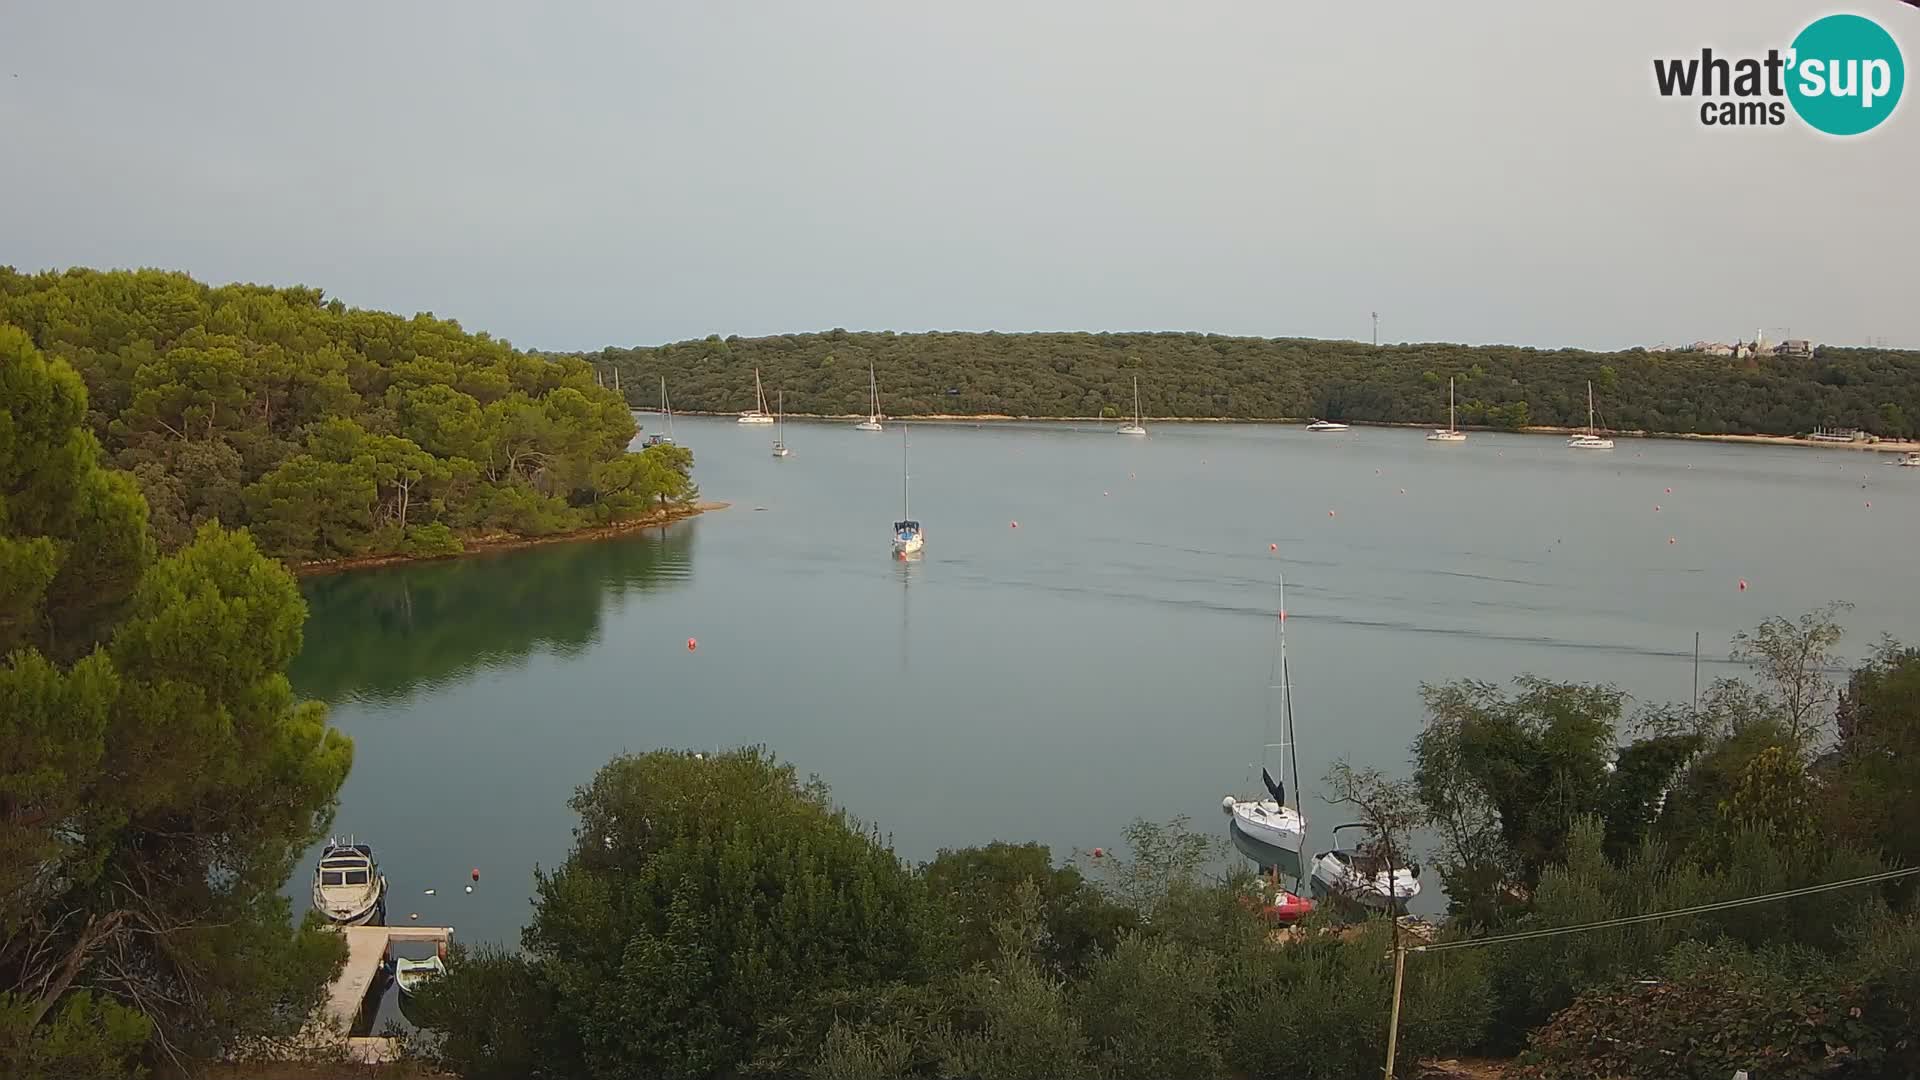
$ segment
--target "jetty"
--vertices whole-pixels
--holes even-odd
[[[395,943],[432,943],[443,953],[453,940],[453,927],[393,926],[348,926],[334,928],[346,938],[349,956],[337,979],[331,984],[322,1019],[327,1029],[346,1034],[348,1054],[353,1061],[376,1065],[393,1059],[395,1049],[390,1039],[368,1036],[372,1020],[364,1015],[376,988],[383,990]]]

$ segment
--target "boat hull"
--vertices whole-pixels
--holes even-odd
[[[883,431],[884,427],[879,421],[870,419],[870,420],[860,422],[854,425],[855,430],[866,431]]]
[[[1592,438],[1576,438],[1568,442],[1569,448],[1581,450],[1614,450],[1614,443],[1612,439]]]
[[[893,554],[897,557],[907,557],[920,553],[925,545],[923,537],[916,536],[908,539],[895,538],[892,543]]]
[[[1427,441],[1450,443],[1457,443],[1466,441],[1467,437],[1465,433],[1459,432],[1435,431],[1427,436]]]
[[[1421,886],[1417,877],[1408,868],[1397,868],[1391,877],[1384,871],[1368,876],[1355,870],[1351,863],[1340,860],[1333,852],[1323,853],[1314,860],[1310,876],[1313,894],[1317,897],[1338,897],[1375,909],[1403,909],[1407,902],[1420,894]]]
[[[1125,425],[1116,430],[1118,434],[1133,436],[1144,436],[1148,433],[1145,428],[1137,425]]]
[[[1304,843],[1305,820],[1293,807],[1283,806],[1270,800],[1235,800],[1229,811],[1232,824],[1249,838],[1269,847],[1297,856]]]
[[[770,424],[774,423],[774,417],[764,414],[743,414],[737,419],[737,423],[744,424]]]

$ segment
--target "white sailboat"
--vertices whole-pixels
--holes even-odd
[[[737,422],[744,424],[766,424],[774,422],[774,418],[765,408],[764,393],[761,384],[759,370],[755,368],[755,394],[756,398],[755,407],[740,414]]]
[[[920,523],[910,516],[910,469],[908,463],[908,442],[906,426],[902,424],[903,444],[903,518],[893,523],[892,550],[895,557],[903,559],[919,554],[924,546],[924,532]]]
[[[645,446],[673,445],[675,441],[673,434],[673,419],[665,380],[663,375],[660,379],[661,410],[664,414],[668,430],[664,435],[657,432],[648,436],[645,442]]]
[[[1135,407],[1133,421],[1118,428],[1116,433],[1124,435],[1144,436],[1148,433],[1141,423],[1138,384],[1138,379],[1136,374],[1133,379],[1134,403]]]
[[[1449,377],[1449,424],[1445,430],[1437,429],[1427,436],[1428,441],[1445,442],[1464,442],[1467,438],[1466,433],[1458,431],[1455,424],[1454,387],[1454,379]]]
[[[1277,670],[1284,728],[1282,741],[1274,741],[1269,711],[1267,736],[1262,747],[1261,778],[1266,794],[1243,798],[1230,795],[1222,799],[1222,811],[1229,816],[1231,828],[1260,843],[1290,856],[1290,870],[1297,875],[1300,868],[1299,858],[1304,842],[1307,821],[1300,810],[1287,804],[1285,784],[1274,779],[1267,766],[1269,753],[1283,750],[1291,764],[1297,802],[1299,794],[1297,758],[1295,754],[1290,694],[1290,681],[1285,648],[1286,611],[1283,576],[1279,586],[1279,617]]]
[[[855,425],[856,430],[867,431],[883,431],[883,427],[876,379],[872,363],[870,361],[870,388],[869,399],[870,411],[868,419],[860,422]]]
[[[790,455],[790,450],[784,443],[784,393],[783,389],[777,392],[777,424],[776,437],[772,445],[771,455],[779,459]]]
[[[1612,450],[1614,446],[1613,438],[1600,436],[1594,423],[1594,404],[1592,384],[1589,380],[1588,385],[1589,409],[1589,422],[1585,431],[1571,436],[1567,444],[1570,448],[1590,450]]]

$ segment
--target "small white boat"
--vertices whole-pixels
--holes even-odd
[[[870,413],[867,419],[854,425],[856,430],[867,431],[880,431],[884,430],[881,413],[876,379],[873,367],[870,361]]]
[[[1920,467],[1920,452],[1909,452],[1902,455],[1890,464],[1906,467]]]
[[[1589,422],[1585,431],[1570,437],[1567,444],[1569,448],[1588,450],[1611,450],[1615,447],[1613,439],[1600,435],[1594,423],[1594,410],[1592,384],[1589,380],[1588,386],[1589,406]]]
[[[777,395],[777,425],[776,438],[773,443],[771,452],[773,457],[782,458],[790,455],[790,450],[784,443],[784,391],[780,390]]]
[[[764,394],[761,384],[759,369],[755,368],[755,388],[756,402],[754,408],[743,412],[739,415],[737,422],[744,424],[769,424],[774,422],[774,418],[765,408]]]
[[[364,925],[383,915],[387,880],[380,873],[368,845],[333,838],[323,849],[314,876],[312,895],[313,906],[330,922],[341,925]]]
[[[1134,400],[1135,408],[1133,421],[1118,428],[1116,433],[1124,435],[1144,436],[1148,433],[1141,423],[1137,374],[1133,379]]]
[[[892,535],[892,553],[897,558],[904,559],[919,554],[924,546],[924,531],[920,523],[910,516],[910,471],[908,465],[908,443],[906,427],[902,424],[903,444],[903,518],[894,523]]]
[[[1283,751],[1291,757],[1294,750],[1289,671],[1286,658],[1284,581],[1282,577],[1279,587],[1279,616],[1277,669],[1280,695],[1284,730],[1280,741],[1275,741],[1269,709],[1268,728],[1262,748],[1261,779],[1266,792],[1246,799],[1230,795],[1222,798],[1222,810],[1229,816],[1231,827],[1245,836],[1293,857],[1290,861],[1294,874],[1298,872],[1298,858],[1304,843],[1307,820],[1296,807],[1287,805],[1285,784],[1274,779],[1267,767],[1266,758],[1272,751]],[[1297,788],[1297,759],[1294,768]]]
[[[1466,433],[1458,431],[1455,424],[1454,387],[1454,379],[1449,377],[1449,426],[1445,429],[1436,429],[1426,437],[1428,441],[1445,442],[1465,442],[1467,437]]]
[[[1401,909],[1421,891],[1417,865],[1395,866],[1390,872],[1386,862],[1375,854],[1356,848],[1338,847],[1338,833],[1345,829],[1367,829],[1363,823],[1349,823],[1334,827],[1335,848],[1315,855],[1311,871],[1312,888],[1316,897],[1329,896],[1341,897],[1375,909]]]
[[[1316,420],[1305,427],[1307,431],[1319,433],[1349,431],[1349,425],[1345,423],[1323,420]]]
[[[441,956],[437,955],[423,960],[396,957],[393,962],[395,982],[401,995],[411,995],[423,984],[433,978],[445,974],[446,966]]]
[[[668,429],[667,433],[663,434],[657,432],[649,435],[645,442],[645,446],[675,445],[675,440],[673,434],[673,420],[664,375],[660,380],[661,402],[661,410],[664,414]]]

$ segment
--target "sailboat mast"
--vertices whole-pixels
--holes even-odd
[[[1590,435],[1595,434],[1594,417],[1594,404],[1592,386],[1591,380],[1588,384],[1589,398],[1589,417],[1588,432]]]
[[[673,438],[672,414],[665,380],[663,375],[660,380],[662,407],[665,413],[669,430],[668,435],[669,439]]]
[[[1454,379],[1450,376],[1449,383],[1449,432],[1456,430],[1455,425],[1454,394]]]
[[[903,442],[903,520],[911,520],[910,505],[910,467],[908,450],[910,443],[907,437],[906,425],[902,424]]]
[[[1140,426],[1140,410],[1137,374],[1133,378],[1133,386],[1135,402],[1135,411],[1134,424],[1136,427]]]
[[[1282,573],[1279,586],[1280,604],[1279,656],[1281,671],[1282,705],[1284,728],[1296,809],[1302,805],[1290,694],[1290,676],[1286,654],[1285,641],[1286,608],[1284,594],[1284,577]],[[1304,845],[1305,814],[1301,813],[1302,833]]]

